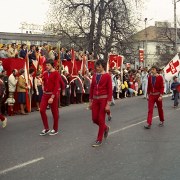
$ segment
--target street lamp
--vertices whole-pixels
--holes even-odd
[[[177,2],[180,2],[180,0],[174,0],[174,22],[175,36],[175,53],[177,53],[177,23],[176,10],[176,6]]]
[[[145,52],[144,63],[144,67],[146,67],[147,55],[147,31],[146,27],[147,23],[147,18],[144,19],[145,25]]]

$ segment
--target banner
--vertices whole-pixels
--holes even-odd
[[[178,54],[176,54],[176,55],[167,65],[164,69],[165,77],[166,80],[168,81],[172,80],[173,76],[177,76],[180,70],[180,59]]]
[[[85,75],[85,73],[88,69],[87,64],[87,58],[84,54],[83,57],[81,65],[81,71],[82,75]]]
[[[28,86],[30,88],[30,84],[29,73],[29,59],[27,54],[26,56],[25,63],[24,67],[25,73],[24,73],[26,81],[27,88]],[[26,108],[28,112],[31,112],[31,97],[30,90],[31,89],[26,89]]]
[[[75,60],[75,64],[73,68],[73,62],[71,61],[62,61],[62,65],[64,70],[66,70],[69,74],[76,75],[77,75],[78,71],[81,71],[82,65],[82,61],[79,61]],[[94,65],[95,61],[88,61],[88,67],[89,69],[93,69],[94,71]]]
[[[144,62],[144,49],[139,49],[139,62]]]
[[[46,59],[44,56],[40,56],[39,59],[38,65],[38,69],[41,73],[42,72],[46,69],[46,63],[45,65]]]
[[[25,61],[26,63],[25,59],[15,58],[9,58],[5,59],[0,59],[3,63],[3,67],[7,72],[8,77],[12,72],[13,69],[15,69],[19,70],[25,67]],[[73,62],[71,61],[62,61],[63,70],[64,69],[68,71],[68,73],[72,74],[73,66]],[[74,68],[75,73],[76,72],[81,71],[82,63],[82,61],[79,61],[75,60],[75,64],[76,68]],[[39,62],[39,66],[38,64],[39,70],[42,70],[42,73],[45,69],[45,62],[43,58],[41,58]],[[93,69],[94,71],[94,67],[95,61],[91,60],[93,61],[87,61],[88,67],[88,69]],[[55,60],[55,68],[58,64]],[[32,67],[32,66],[29,68],[35,68],[34,66]]]
[[[112,69],[116,69],[114,68],[119,69],[122,65],[123,57],[119,55],[109,55],[109,68]]]
[[[15,69],[19,70],[23,68],[24,68],[25,64],[25,59],[15,58],[7,58],[5,59],[0,59],[1,60],[3,64],[2,63],[4,70],[8,71],[7,72],[8,77],[12,72],[13,69]]]
[[[7,71],[7,75],[10,76],[11,72],[12,74],[13,69],[17,69],[19,71],[20,69],[24,69],[25,71],[25,77],[27,85],[29,85],[29,61],[27,56],[26,59],[16,58],[12,58],[0,59],[3,63],[3,69]],[[28,111],[29,113],[31,110],[31,106],[30,102],[29,93],[30,92],[26,91],[26,108]]]
[[[71,75],[78,75],[77,64],[75,58],[75,53],[73,48],[71,51],[71,55],[72,59],[71,57],[72,64],[72,68]]]

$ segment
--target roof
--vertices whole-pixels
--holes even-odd
[[[169,39],[175,39],[175,32],[174,28],[162,27],[150,26],[142,30],[131,36],[131,39],[135,41],[147,41],[145,40],[149,41],[160,42],[166,42],[171,40]],[[178,34],[180,37],[180,29],[178,29]]]
[[[22,40],[22,41],[26,40],[35,41],[39,41],[39,40],[41,41],[56,42],[58,41],[57,36],[53,35],[41,34],[34,34],[18,33],[14,33],[4,32],[0,32],[0,39],[13,40]]]

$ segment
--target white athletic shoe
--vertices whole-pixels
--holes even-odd
[[[4,129],[7,125],[7,118],[5,118],[3,122],[2,120],[2,126]]]
[[[43,132],[40,133],[40,136],[44,136],[48,134],[50,131],[48,128],[47,130],[45,129],[41,131]]]
[[[58,131],[55,131],[54,129],[50,131],[49,135],[54,135],[58,134]]]

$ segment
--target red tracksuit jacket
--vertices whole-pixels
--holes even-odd
[[[152,77],[151,74],[148,78],[148,83],[147,92],[148,96],[150,93],[161,92],[159,93],[163,95],[164,93],[164,88],[163,77],[161,75],[157,75],[156,78],[155,84],[153,87],[152,81]]]
[[[60,87],[60,80],[59,76],[60,78],[59,72],[55,71],[54,72],[48,73],[49,72],[44,72],[42,80],[43,80],[44,91],[48,92],[52,92],[53,95],[57,95],[58,92]]]
[[[93,95],[96,96],[106,95],[108,96],[107,100],[110,101],[112,100],[112,81],[111,76],[107,73],[104,74],[103,73],[98,84],[96,82],[96,74],[93,75],[92,80],[92,81],[90,89],[90,94],[89,99],[93,100],[91,99],[93,99]]]

